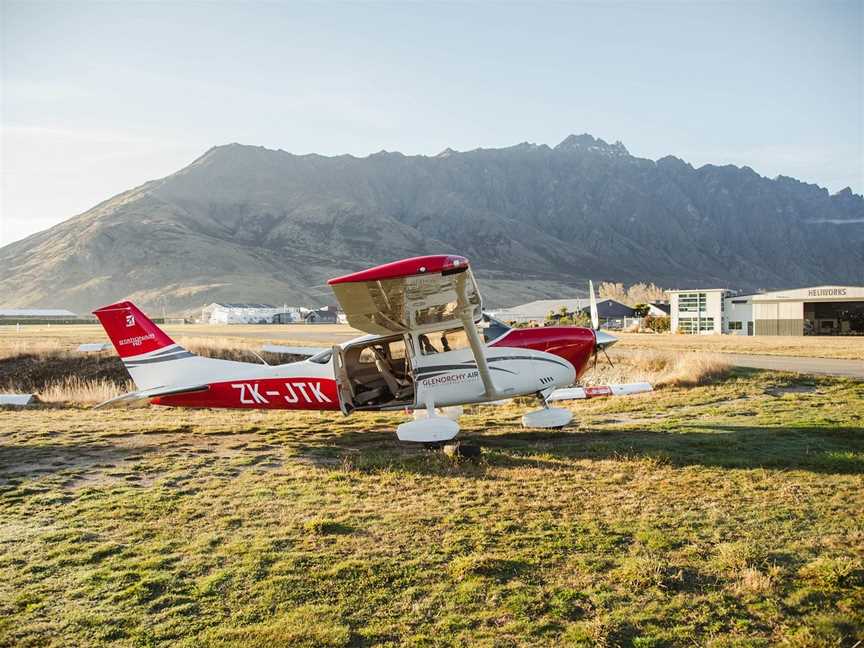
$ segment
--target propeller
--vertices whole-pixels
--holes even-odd
[[[589,279],[589,295],[591,326],[595,333],[595,347],[593,355],[593,369],[596,370],[597,364],[598,351],[602,351],[604,355],[609,363],[610,367],[614,366],[605,348],[617,342],[617,338],[600,330],[598,309],[593,286],[593,281]]]

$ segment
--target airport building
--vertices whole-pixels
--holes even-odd
[[[576,314],[590,315],[590,302],[589,298],[538,300],[525,304],[490,312],[491,315],[504,322],[542,326],[548,321],[556,321],[562,310],[569,316]],[[622,328],[638,319],[635,315],[634,309],[616,300],[607,298],[597,301],[598,318],[603,328]],[[662,313],[668,315],[660,308],[649,305],[649,309],[652,314]]]
[[[88,321],[72,312],[64,309],[28,309],[0,309],[0,324],[40,324],[63,323],[80,323],[84,321]]]
[[[277,308],[269,304],[253,303],[212,303],[202,309],[202,322],[212,324],[248,324],[271,323],[275,314],[287,311],[287,309]]]
[[[719,334],[723,332],[725,305],[725,299],[729,293],[728,289],[714,288],[682,291],[676,290],[667,292],[670,298],[670,331],[687,334]]]
[[[702,289],[669,291],[671,306],[671,328],[673,332],[699,334],[725,333],[736,335],[783,335],[790,336],[813,335],[864,335],[864,286],[837,286],[830,285],[769,292],[749,295],[736,295],[725,289]]]

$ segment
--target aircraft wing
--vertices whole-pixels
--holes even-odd
[[[109,348],[109,343],[81,343],[77,348],[78,352],[86,353],[91,352],[100,352],[105,350]]]
[[[288,346],[272,344],[264,344],[261,349],[262,351],[271,353],[296,355],[305,356],[313,356],[331,349],[323,347],[292,346]]]
[[[649,383],[632,383],[626,384],[602,386],[584,387],[576,387],[557,389],[551,392],[545,399],[548,402],[564,400],[569,400],[586,399],[599,397],[628,395],[653,391],[653,386]]]
[[[156,397],[201,392],[209,390],[209,385],[205,384],[201,385],[179,386],[162,386],[154,388],[132,392],[110,399],[94,406],[94,409],[101,408],[107,406],[119,406],[128,405],[134,402],[145,400]]]
[[[472,307],[471,317],[476,323],[481,317],[481,298],[466,258],[454,255],[434,255],[406,259],[333,279],[328,282],[347,317],[349,324],[358,330],[377,335],[389,335],[425,329],[436,330],[462,325],[465,307]]]

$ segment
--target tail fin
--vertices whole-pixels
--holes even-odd
[[[123,301],[96,309],[93,313],[99,320],[112,342],[118,354],[122,358],[136,357],[176,345],[175,342],[130,301]]]
[[[97,309],[93,313],[99,320],[137,386],[141,389],[148,389],[169,384],[175,380],[174,371],[166,372],[168,360],[176,360],[195,356],[176,343],[131,302],[123,301]]]

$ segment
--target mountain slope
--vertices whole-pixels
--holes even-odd
[[[333,301],[324,283],[328,277],[406,256],[445,251],[462,253],[473,260],[489,304],[579,293],[588,278],[628,282],[653,281],[666,286],[715,285],[752,288],[824,283],[861,283],[864,278],[864,199],[848,190],[835,194],[790,178],[766,179],[748,168],[705,166],[697,169],[672,156],[656,162],[631,156],[623,146],[582,135],[570,136],[554,148],[529,144],[460,153],[448,149],[434,158],[382,152],[365,158],[305,156],[235,144],[213,148],[183,170],[119,195],[68,221],[0,249],[0,306],[56,306],[81,311],[127,296],[149,306],[164,296],[170,311],[194,309],[213,300],[321,304]]]

